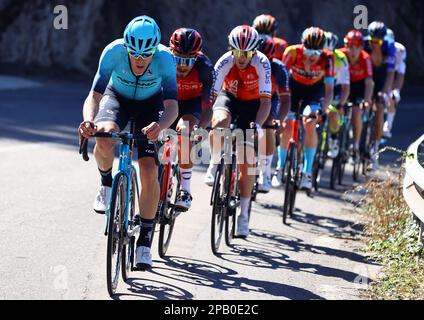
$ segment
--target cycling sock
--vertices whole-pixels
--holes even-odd
[[[312,173],[312,169],[315,155],[316,151],[316,148],[305,148],[304,151],[304,155],[305,159],[304,162],[303,173],[313,174]]]
[[[101,185],[103,186],[112,187],[112,168],[110,168],[110,169],[106,171],[102,171],[101,169],[98,169],[100,173],[101,177]]]
[[[141,224],[139,237],[137,241],[137,247],[138,247],[142,246],[151,248],[151,237],[153,229],[153,220],[155,219],[150,219],[140,218]]]
[[[179,169],[181,178],[181,190],[184,190],[190,193],[191,195],[191,184],[192,172],[192,168],[185,169],[180,167]]]
[[[242,217],[246,219],[248,218],[248,213],[250,201],[251,198],[249,197],[241,197],[240,200],[240,208],[241,210],[239,218]]]
[[[263,173],[264,177],[266,174],[267,160],[267,156],[265,155],[259,155],[259,169],[262,175]]]
[[[287,155],[287,149],[285,147],[281,148],[281,146],[278,146],[278,158],[277,169],[278,169],[282,170],[285,164],[286,159]]]
[[[391,131],[392,129],[393,121],[394,123],[395,112],[388,112],[387,115],[387,120],[388,130]]]

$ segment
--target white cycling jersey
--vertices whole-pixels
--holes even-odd
[[[396,62],[395,71],[399,74],[403,74],[403,76],[406,72],[406,64],[407,52],[405,46],[404,46],[400,43],[396,42],[395,44],[396,50]]]

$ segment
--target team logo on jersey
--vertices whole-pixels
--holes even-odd
[[[238,80],[230,80],[228,84],[228,91],[234,95],[236,96],[238,91]]]
[[[153,76],[153,74],[151,70],[149,68],[147,71],[147,75],[149,76]]]

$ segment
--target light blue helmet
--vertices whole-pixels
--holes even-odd
[[[147,53],[152,51],[156,49],[159,44],[161,40],[161,33],[159,28],[155,20],[150,17],[143,15],[135,18],[129,23],[125,29],[124,34],[124,41],[127,47],[131,50],[140,53]]]
[[[395,42],[395,37],[394,33],[391,29],[387,29],[386,38],[388,38],[390,41]]]

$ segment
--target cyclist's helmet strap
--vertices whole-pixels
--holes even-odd
[[[258,32],[253,28],[247,25],[241,25],[234,28],[231,32],[229,36],[229,44],[231,48],[243,51],[251,51],[256,49],[260,41]]]
[[[155,20],[150,17],[144,15],[135,18],[129,23],[125,29],[124,34],[124,41],[126,46],[131,50],[141,53],[147,53],[152,51],[156,49],[159,44],[161,40],[161,33],[159,28]]]
[[[323,30],[317,27],[312,27],[308,28],[303,32],[301,41],[305,48],[315,50],[321,50],[324,48],[325,42],[325,36]]]
[[[278,23],[276,19],[271,15],[270,15],[263,14],[256,17],[253,22],[252,27],[256,29],[257,30],[259,34],[270,35],[271,35],[276,31],[278,27]]]
[[[196,30],[189,28],[180,28],[175,30],[170,39],[170,46],[173,51],[178,54],[190,56],[196,56],[201,52],[202,48],[202,39],[200,35]]]

